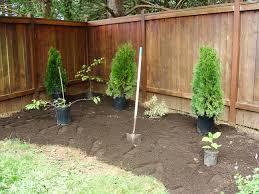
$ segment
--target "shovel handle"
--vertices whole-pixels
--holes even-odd
[[[134,134],[135,134],[136,126],[136,122],[138,109],[139,95],[140,82],[141,70],[142,54],[143,50],[141,46],[139,49],[139,55],[138,68],[137,81],[136,94],[135,105],[134,118],[133,133]]]

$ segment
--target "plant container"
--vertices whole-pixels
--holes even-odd
[[[198,133],[200,133],[202,135],[206,135],[210,132],[214,132],[214,126],[215,128],[214,119],[213,117],[211,118],[204,116],[198,116],[197,125],[197,129]]]
[[[67,125],[71,122],[70,107],[71,106],[67,106],[65,107],[59,108],[58,106],[56,109],[56,114],[57,124],[60,125]]]
[[[94,93],[90,91],[86,92],[86,98],[90,100],[92,100],[94,96]]]
[[[114,103],[113,104],[116,110],[120,110],[120,111],[124,109],[125,109],[126,105],[126,101],[127,102],[125,97],[117,97],[114,99]]]
[[[217,160],[219,151],[205,150],[204,151],[204,165],[208,166],[206,167],[215,166],[217,164]]]

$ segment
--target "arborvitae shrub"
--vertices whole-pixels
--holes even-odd
[[[46,74],[44,83],[47,93],[50,95],[57,92],[61,92],[61,85],[60,80],[58,67],[62,68],[61,69],[61,73],[63,82],[64,90],[65,90],[68,80],[67,74],[62,64],[61,57],[60,53],[55,48],[51,47],[49,50],[48,55],[48,61]]]
[[[195,68],[193,77],[192,88],[193,95],[192,96],[192,109],[194,113],[198,116],[206,116],[210,118],[214,117],[218,117],[221,112],[222,112],[224,108],[223,93],[221,86],[221,75],[219,58],[217,56],[216,52],[213,48],[205,47],[200,48],[200,57],[198,63]]]
[[[113,96],[114,98],[119,97],[124,97],[129,98],[133,95],[136,84],[136,78],[137,66],[135,62],[135,56],[136,52],[132,45],[133,44],[127,43],[121,46],[116,53],[115,57],[113,58],[111,71],[109,80],[108,84],[108,88],[106,92],[108,96]]]

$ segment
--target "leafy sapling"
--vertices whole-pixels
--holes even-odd
[[[46,107],[48,104],[48,102],[43,100],[37,100],[33,99],[31,104],[26,105],[25,108],[27,110],[32,110],[37,109],[38,110],[42,108],[42,107]]]
[[[214,142],[217,139],[221,136],[221,132],[217,132],[213,134],[210,132],[207,134],[209,135],[202,138],[202,142],[206,143],[205,144],[202,148],[206,150],[217,151],[219,147],[220,148],[222,146]]]
[[[90,101],[90,99],[79,99],[75,101],[67,103],[65,99],[60,98],[58,99],[53,101],[53,102],[41,100],[37,100],[33,99],[31,103],[25,106],[26,111],[27,110],[31,110],[36,109],[38,110],[42,108],[46,108],[50,107],[61,108],[69,107],[73,104],[80,101]],[[93,97],[93,99],[91,99],[95,104],[99,104],[101,100],[100,101],[100,97],[96,96],[98,97]]]
[[[63,98],[59,98],[53,101],[53,102],[41,100],[37,100],[33,99],[31,104],[26,105],[25,108],[27,110],[37,109],[39,110],[40,108],[55,107],[56,109],[59,108],[64,108],[69,107],[73,104],[80,101],[87,101],[91,100],[96,104],[98,104],[100,102],[100,98],[98,96],[91,99],[79,99],[72,102],[67,103],[64,96],[64,87],[63,83],[62,76],[61,68],[59,67],[58,66],[58,70],[60,82],[62,94]]]
[[[89,82],[89,91],[91,94],[92,90],[92,81],[101,82],[103,81],[102,78],[93,75],[93,69],[98,66],[102,64],[103,64],[104,60],[104,58],[99,58],[101,59],[94,59],[92,63],[89,65],[83,65],[80,71],[78,71],[75,77],[81,79],[81,81]]]

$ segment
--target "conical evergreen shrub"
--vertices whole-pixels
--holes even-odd
[[[48,95],[49,94],[50,95],[54,93],[61,92],[61,87],[59,73],[58,67],[62,68],[61,69],[61,73],[63,82],[64,90],[65,90],[68,80],[67,74],[64,68],[63,67],[60,52],[55,49],[56,48],[51,47],[49,50],[48,55],[48,61],[44,84],[46,89]]]
[[[133,44],[127,43],[121,46],[116,53],[116,54],[112,62],[112,66],[109,80],[108,84],[108,88],[106,91],[107,95],[112,96],[115,98],[118,97],[124,97],[129,98],[133,96],[134,91],[136,84],[136,80],[137,66],[135,62],[135,58],[136,52],[132,45]]]
[[[220,62],[215,50],[213,48],[205,47],[200,48],[200,57],[198,63],[195,68],[193,77],[192,86],[192,109],[193,113],[199,116],[205,116],[211,118],[218,117],[221,112],[223,111],[224,107],[223,92],[221,86],[221,79]]]

